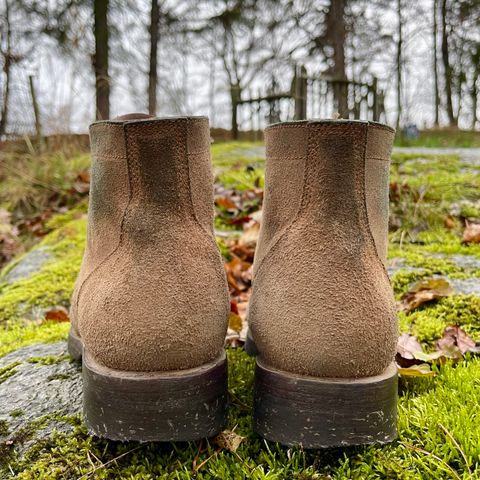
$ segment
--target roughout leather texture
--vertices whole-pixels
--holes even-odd
[[[249,308],[248,323],[262,361],[269,366],[289,372],[322,377],[355,378],[382,374],[394,358],[397,336],[396,309],[392,291],[384,266],[386,251],[388,220],[388,169],[394,131],[386,126],[371,122],[337,120],[333,121],[306,121],[278,124],[267,128],[265,134],[267,157],[263,219],[254,264],[253,290]]]
[[[227,285],[221,257],[215,242],[213,228],[213,182],[209,152],[210,142],[208,119],[203,117],[155,118],[128,115],[115,120],[91,124],[92,174],[86,251],[72,300],[71,317],[73,330],[80,335],[86,348],[96,361],[110,368],[131,371],[164,371],[198,367],[217,358],[222,350],[227,326],[229,306]]]

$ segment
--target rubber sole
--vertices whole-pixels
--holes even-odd
[[[83,348],[83,344],[79,336],[73,331],[72,327],[69,332],[68,339],[68,351],[73,360],[79,362],[81,361]]]
[[[386,444],[396,439],[397,386],[398,376],[396,367],[392,364],[382,375],[358,379],[330,379],[296,375],[266,366],[257,356],[254,393],[254,430],[264,438],[289,446],[300,445],[305,448],[323,448],[371,444]]]
[[[164,372],[130,372],[115,370],[104,366],[95,361],[86,349],[81,350],[82,342],[72,331],[69,337],[69,351],[73,358],[78,358],[79,351],[82,362],[83,390],[83,409],[87,426],[91,434],[113,440],[128,441],[188,441],[211,437],[219,433],[227,423],[228,409],[227,363],[224,351],[215,361],[201,367],[184,370]]]
[[[246,352],[249,356],[257,356],[259,353],[258,349],[255,343],[251,334],[250,330],[247,331],[246,339],[244,347]]]

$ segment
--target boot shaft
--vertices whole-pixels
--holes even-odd
[[[386,252],[388,220],[388,168],[393,130],[380,124],[357,121],[307,121],[274,125],[267,129],[265,138],[267,151],[266,184],[262,223],[255,259],[252,295],[249,308],[249,326],[261,358],[270,366],[281,370],[320,377],[357,378],[381,374],[393,360],[397,336],[396,307],[384,265]]]
[[[376,251],[384,264],[386,259],[388,224],[389,163],[394,133],[389,127],[371,122],[330,121],[312,122],[305,121],[279,124],[268,127],[265,132],[266,154],[266,166],[265,195],[261,233],[255,261],[255,271],[267,252],[283,232],[299,217],[305,218],[312,224],[320,224],[326,237],[337,239],[338,244],[350,245],[354,242],[359,242],[357,249],[367,244],[373,235]]]
[[[90,129],[92,156],[92,180],[89,216],[89,231],[95,231],[95,235],[89,234],[89,245],[94,253],[118,239],[120,226],[123,221],[123,234],[137,235],[145,237],[155,235],[160,225],[164,227],[176,220],[198,221],[205,230],[213,235],[213,188],[209,149],[210,141],[208,119],[203,117],[103,122],[94,123]],[[155,216],[156,222],[137,223],[135,210],[141,210],[142,216]]]
[[[136,371],[160,371],[195,367],[212,360],[219,354],[223,345],[229,306],[225,274],[213,233],[213,178],[209,153],[210,139],[208,121],[205,117],[179,117],[96,122],[90,129],[92,156],[92,177],[86,250],[72,300],[71,316],[73,329],[82,339],[86,348],[99,362],[112,368]],[[191,338],[198,338],[200,346],[192,351]]]

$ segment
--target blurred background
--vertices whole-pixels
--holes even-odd
[[[415,480],[480,478],[480,410],[480,193],[480,0],[0,0],[0,477],[29,480],[86,478],[171,479],[396,479]],[[131,112],[149,112],[153,115],[208,115],[211,123],[216,241],[223,258],[230,294],[230,315],[226,342],[229,365],[230,417],[227,436],[186,446],[108,442],[90,437],[81,417],[81,372],[66,353],[70,299],[81,264],[86,237],[90,178],[89,123]],[[387,448],[370,447],[313,452],[267,444],[252,432],[251,417],[254,362],[244,351],[254,256],[261,223],[265,176],[265,152],[261,134],[267,123],[315,117],[379,120],[398,128],[389,173],[389,254],[387,268],[398,305],[400,332],[396,361],[400,367],[399,440]],[[184,331],[190,345],[198,341],[192,332]]]
[[[378,120],[399,128],[406,138],[414,139],[420,130],[441,128],[472,130],[479,127],[480,49],[480,0],[40,0],[0,0],[0,137],[84,133],[92,120],[110,118],[132,111],[149,112],[156,115],[202,114],[210,117],[214,137],[256,140],[266,124],[282,120],[334,116]]]

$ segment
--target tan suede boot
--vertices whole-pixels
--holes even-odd
[[[258,350],[255,388],[254,427],[259,434],[271,440],[313,448],[369,443],[386,443],[396,437],[397,372],[393,362],[397,338],[396,306],[384,265],[386,253],[388,220],[388,170],[394,131],[387,126],[372,122],[338,120],[292,122],[270,126],[265,133],[267,156],[263,221],[255,258],[253,289],[249,310],[250,333]]]
[[[78,358],[83,354],[84,410],[88,427],[95,434],[112,439],[127,440],[190,440],[215,435],[225,425],[227,412],[227,369],[223,347],[229,310],[228,292],[222,261],[215,242],[213,230],[213,185],[209,151],[210,143],[208,119],[203,117],[147,118],[143,115],[129,115],[115,120],[94,123],[90,128],[92,156],[92,176],[86,252],[72,301],[71,316],[70,353]]]

